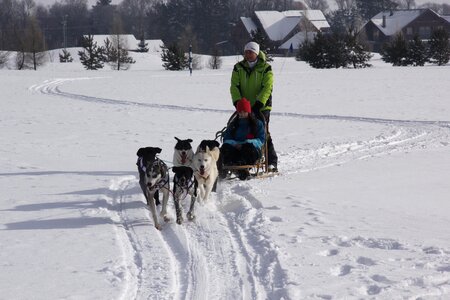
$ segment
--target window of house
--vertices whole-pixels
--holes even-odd
[[[431,27],[427,26],[423,26],[419,27],[419,36],[422,38],[430,38],[431,34]]]
[[[407,27],[406,30],[406,34],[409,35],[413,35],[413,28],[411,27]]]

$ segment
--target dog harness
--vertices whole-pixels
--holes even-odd
[[[179,200],[184,200],[187,196],[191,190],[194,185],[195,181],[191,178],[187,181],[187,185],[183,186],[179,184],[179,181],[177,177],[174,177],[174,184],[178,187],[179,187],[182,192],[180,195],[182,199]]]
[[[149,190],[152,191],[158,190],[164,187],[168,189],[169,181],[169,173],[163,170],[167,170],[167,165],[161,160],[157,158],[156,158],[150,168],[150,172],[152,171],[155,166],[159,166],[162,171],[162,178],[152,186],[148,185]],[[143,157],[139,157],[137,163],[137,164],[142,171],[147,174],[147,169],[143,162]]]

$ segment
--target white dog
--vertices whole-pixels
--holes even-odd
[[[218,147],[217,147],[212,150],[206,146],[204,151],[199,148],[195,154],[193,162],[194,175],[198,183],[198,190],[197,195],[201,201],[207,201],[216,181],[218,176],[217,161],[219,157],[220,151]]]

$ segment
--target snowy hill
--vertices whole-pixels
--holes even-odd
[[[2,194],[0,205],[0,291],[0,299],[305,299],[446,299],[450,297],[449,185],[450,179],[450,103],[447,96],[450,66],[402,67],[394,68],[376,59],[370,69],[316,70],[292,59],[276,58],[273,64],[275,80],[271,130],[279,158],[280,176],[267,179],[222,182],[208,203],[198,204],[196,221],[176,225],[172,198],[168,208],[173,219],[159,231],[155,230],[138,183],[135,153],[140,146],[157,146],[163,149],[160,157],[171,164],[175,137],[193,139],[195,147],[203,139],[211,139],[224,126],[232,111],[229,88],[232,66],[240,57],[227,57],[221,70],[202,69],[193,73],[163,71],[159,55],[132,53],[137,62],[129,71],[85,71],[80,63],[62,64],[53,61],[37,71],[0,70],[0,91],[2,95],[0,115],[0,182]]]

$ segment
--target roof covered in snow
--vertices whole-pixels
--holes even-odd
[[[128,50],[132,49],[136,49],[139,42],[132,34],[121,34],[119,35],[121,39],[121,40],[125,42],[124,44],[126,45]],[[93,40],[95,43],[96,41],[98,46],[104,46],[106,38],[107,40],[108,38],[111,42],[112,37],[116,35],[111,35],[105,34],[107,35],[93,35]]]
[[[129,50],[137,50],[140,42],[140,40],[136,39],[134,35],[130,34],[123,34],[119,35],[124,42],[125,40],[126,49]],[[148,48],[150,52],[158,52],[162,49],[159,47],[164,45],[162,41],[163,40],[156,39],[158,40],[145,40],[145,43],[147,43],[147,48]],[[105,42],[106,38],[107,39],[111,40],[114,35],[110,35],[106,34],[107,35],[93,35],[93,41],[97,43],[98,46],[104,46]],[[87,35],[84,36],[87,37]]]
[[[255,14],[268,36],[271,40],[276,41],[283,40],[300,22],[302,18],[306,17],[317,29],[330,27],[323,13],[319,10],[291,10],[289,11],[280,12],[278,11],[256,11]]]
[[[391,36],[395,34],[401,30],[410,23],[426,11],[425,9],[418,9],[416,10],[403,10],[387,11],[381,12],[372,18],[371,20],[376,27],[387,36]],[[385,27],[383,27],[383,18],[385,18]]]
[[[296,34],[287,41],[281,45],[280,45],[279,49],[283,49],[288,50],[291,46],[292,44],[292,48],[295,50],[299,49],[299,45],[303,43],[306,39],[306,35],[305,32],[299,32]],[[308,39],[312,41],[314,38],[316,34],[315,32],[308,32]]]
[[[241,17],[241,20],[246,29],[248,33],[250,33],[257,30],[257,26],[256,25],[251,18],[247,17]]]

